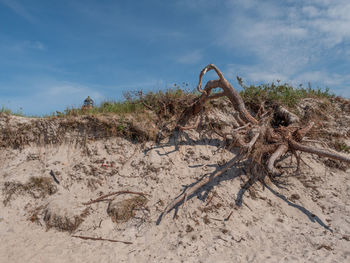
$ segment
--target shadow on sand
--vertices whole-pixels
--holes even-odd
[[[145,153],[151,150],[155,150],[161,156],[168,155],[179,150],[179,146],[186,145],[190,145],[194,146],[199,145],[207,145],[221,147],[227,144],[226,142],[218,139],[207,139],[193,140],[186,132],[180,132],[173,135],[167,143],[156,146],[146,150]],[[232,180],[243,175],[245,175],[244,162],[239,162],[224,173],[200,188],[191,195],[187,197],[187,201],[195,197],[199,199],[203,202],[207,199],[208,195],[214,187],[225,181]],[[318,224],[327,230],[333,232],[333,230],[328,226],[316,215],[304,207],[290,201],[283,195],[279,193],[266,184],[263,185],[277,197],[286,202],[288,205],[297,209],[307,216],[310,221]],[[218,172],[222,167],[217,164],[206,165],[209,167],[216,167],[215,171],[209,174],[205,174],[194,183],[187,185],[183,185],[183,190],[176,198],[185,192],[189,188],[197,184],[204,178],[208,176],[211,176]],[[254,182],[248,181],[239,189],[235,202],[237,206],[241,206],[243,202],[243,198],[244,194]],[[165,153],[161,153],[156,149],[164,147],[174,147],[174,150]],[[183,200],[170,210],[176,209],[172,218],[176,218],[179,208],[184,202]],[[165,213],[161,213],[156,222],[157,225],[159,225]],[[176,140],[183,135],[186,140],[179,142]],[[202,166],[202,165],[189,166],[194,169]],[[232,149],[232,153],[238,154],[237,149]],[[277,187],[282,188],[282,186],[275,184]]]

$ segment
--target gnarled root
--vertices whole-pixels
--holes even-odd
[[[302,144],[302,140],[310,131],[315,123],[309,122],[305,127],[301,126],[299,117],[282,106],[275,107],[274,117],[278,119],[273,123],[279,127],[272,127],[270,118],[263,104],[255,118],[246,108],[242,98],[240,95],[225,78],[219,69],[214,64],[209,64],[200,72],[199,81],[197,89],[201,94],[193,103],[189,108],[185,109],[179,121],[177,127],[181,130],[197,128],[199,121],[199,116],[203,111],[205,103],[210,100],[225,96],[229,99],[236,111],[235,118],[236,122],[231,134],[222,134],[213,128],[214,132],[225,139],[230,135],[233,142],[230,147],[238,147],[241,153],[227,163],[222,169],[205,178],[188,188],[167,206],[162,214],[165,215],[172,209],[188,198],[199,189],[203,186],[209,183],[243,159],[247,160],[248,169],[245,169],[250,177],[249,184],[261,179],[266,175],[273,176],[279,174],[279,170],[275,167],[275,163],[289,152],[296,156],[299,169],[300,159],[296,151],[304,152],[345,162],[350,163],[350,157],[329,150],[316,148]],[[204,89],[202,89],[202,78],[209,70],[214,70],[217,74],[219,78],[215,80],[211,80],[207,82]],[[197,115],[197,120],[193,126],[186,126],[188,121]],[[212,94],[212,89],[220,88],[222,92]]]

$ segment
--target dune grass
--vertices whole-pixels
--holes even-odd
[[[174,108],[179,104],[184,103],[194,96],[194,93],[189,92],[182,89],[178,87],[172,89],[168,89],[164,91],[150,92],[145,94],[141,91],[131,92],[124,94],[125,99],[122,101],[105,101],[98,105],[93,107],[87,108],[68,108],[63,112],[56,112],[55,116],[61,117],[70,116],[77,116],[87,114],[91,115],[100,114],[111,114],[124,115],[130,113],[138,113],[143,112],[146,110],[150,110],[155,112],[158,114],[170,114],[177,110]]]
[[[177,113],[199,94],[195,91],[190,91],[175,85],[174,87],[163,91],[143,93],[142,91],[124,93],[125,100],[119,101],[105,101],[95,106],[88,108],[66,108],[63,112],[57,111],[46,117],[62,117],[86,115],[111,114],[122,115],[133,113],[139,113],[150,110],[164,117],[169,117]],[[302,98],[320,98],[329,99],[336,96],[327,88],[323,90],[319,88],[311,88],[311,84],[307,89],[300,85],[296,88],[286,83],[282,84],[280,82],[268,84],[254,85],[247,86],[243,82],[241,78],[237,77],[238,82],[243,89],[240,93],[243,99],[248,106],[256,105],[261,105],[262,101],[271,104],[281,104],[293,108]],[[25,116],[21,110],[14,112],[9,108],[2,106],[0,112],[8,115]]]
[[[3,113],[9,115],[21,116],[25,116],[22,111],[22,109],[17,110],[19,111],[14,112],[10,109],[2,105],[0,109],[0,113]]]
[[[261,105],[262,102],[266,102],[274,104],[279,104],[290,107],[294,107],[300,100],[305,98],[309,98],[330,99],[336,96],[330,92],[329,87],[323,90],[319,88],[313,89],[309,83],[308,88],[304,88],[301,84],[297,88],[290,85],[286,83],[282,83],[278,82],[276,85],[274,82],[270,84],[254,85],[246,86],[243,82],[241,78],[237,77],[238,82],[243,89],[240,94],[246,103],[249,104]]]

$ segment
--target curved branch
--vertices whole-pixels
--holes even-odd
[[[246,125],[246,124],[240,117],[238,112],[235,112],[233,115],[234,118],[239,125],[242,126]]]
[[[200,119],[201,115],[198,115],[194,124],[190,126],[177,126],[180,130],[184,130],[197,129],[198,126],[200,122]]]
[[[214,69],[219,77],[220,80],[224,80],[225,79],[223,75],[219,69],[213,64],[210,64],[205,67],[205,69],[204,67],[200,73],[198,87],[197,85],[197,89],[200,93],[204,93],[206,91],[202,89],[201,90],[202,80],[203,76],[209,71]]]
[[[270,173],[272,174],[276,174],[277,172],[274,166],[275,161],[278,159],[288,151],[288,146],[283,144],[281,144],[270,157],[268,161],[268,163],[267,167]]]
[[[244,101],[238,92],[231,85],[225,78],[221,72],[215,65],[211,64],[209,64],[201,71],[199,79],[199,83],[197,87],[198,91],[202,93],[207,93],[209,90],[208,86],[208,82],[204,91],[201,87],[202,82],[202,78],[206,72],[207,72],[211,70],[215,70],[219,77],[219,79],[214,81],[218,83],[217,87],[219,87],[223,89],[224,93],[224,95],[228,97],[232,104],[234,108],[238,111],[241,116],[241,117],[245,122],[249,122],[253,124],[258,124],[258,121],[249,113],[245,107]]]

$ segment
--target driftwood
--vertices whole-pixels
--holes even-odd
[[[109,239],[102,238],[100,237],[96,238],[92,237],[82,236],[72,235],[72,237],[77,238],[83,239],[85,240],[102,241],[116,242],[120,243],[129,244],[133,244],[132,242],[124,241]]]
[[[187,198],[199,189],[213,180],[241,161],[245,161],[250,185],[258,180],[263,181],[267,176],[273,179],[277,175],[281,174],[281,171],[275,167],[275,162],[288,153],[292,154],[296,157],[298,169],[301,159],[297,152],[305,152],[345,162],[350,164],[350,158],[336,152],[326,149],[317,148],[303,144],[303,139],[310,131],[315,123],[311,122],[305,126],[301,124],[299,118],[282,106],[275,107],[274,111],[265,111],[264,103],[254,117],[247,109],[241,96],[225,78],[219,69],[214,64],[209,64],[200,72],[198,90],[201,94],[189,107],[185,109],[176,127],[180,130],[196,129],[199,123],[198,119],[203,110],[205,103],[210,100],[222,97],[227,97],[238,114],[234,115],[236,122],[230,135],[233,139],[233,143],[229,148],[236,147],[240,148],[240,153],[226,164],[222,169],[211,175],[202,179],[201,181],[188,188],[166,207],[160,218],[182,202],[186,202]],[[208,81],[203,90],[202,85],[202,78],[209,70],[214,70],[220,78]],[[282,126],[273,127],[271,123],[272,117],[281,119]],[[194,117],[196,117],[195,125],[190,126],[185,126]],[[214,129],[214,132],[225,139],[227,134],[224,135]],[[214,88],[223,90],[218,93],[213,93]]]

